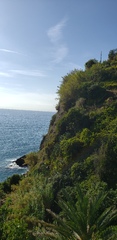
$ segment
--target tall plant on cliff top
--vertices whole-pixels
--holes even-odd
[[[71,107],[73,107],[78,97],[78,90],[80,87],[80,86],[84,80],[85,78],[84,73],[83,71],[75,70],[73,71],[64,77],[61,85],[58,90],[58,95],[60,99],[61,103],[63,106],[65,110],[67,110]]]

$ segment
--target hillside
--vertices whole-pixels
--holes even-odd
[[[1,200],[0,230],[1,240],[14,240],[27,239],[32,240],[43,239],[70,239],[89,240],[117,239],[117,200],[117,126],[117,50],[110,50],[107,61],[102,62],[92,59],[85,63],[85,70],[74,70],[62,78],[61,84],[58,90],[59,103],[56,107],[57,113],[52,117],[48,133],[43,138],[38,152],[30,154],[26,156],[25,162],[29,167],[29,172],[24,176],[15,175],[2,183],[0,192]],[[80,214],[75,215],[79,210],[83,213],[84,219],[81,227],[81,218],[76,219]],[[90,224],[83,226],[86,216],[91,216],[93,211],[93,217],[88,218]],[[98,216],[100,217],[98,223]]]

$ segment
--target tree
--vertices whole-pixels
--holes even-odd
[[[114,50],[110,50],[108,56],[109,61],[110,60],[114,60],[116,58],[117,54],[117,49],[112,49]]]
[[[85,69],[88,69],[92,67],[92,65],[96,64],[97,63],[99,62],[95,59],[91,59],[85,63]]]

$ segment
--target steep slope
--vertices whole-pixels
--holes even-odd
[[[92,174],[95,174],[101,180],[105,180],[109,187],[113,187],[116,186],[116,178],[117,172],[116,163],[117,159],[116,144],[117,132],[116,128],[117,114],[117,62],[114,58],[113,62],[109,60],[103,63],[97,63],[84,71],[75,70],[63,78],[63,81],[58,91],[60,98],[57,108],[57,112],[53,117],[51,121],[49,131],[42,141],[38,155],[38,159],[40,160],[39,165],[35,166],[35,169],[39,168],[39,171],[45,167],[49,173],[54,174],[57,172],[62,172],[69,171],[79,164],[75,178],[81,178],[81,181],[88,177],[89,177],[89,168],[92,169]],[[81,171],[83,177],[79,176],[79,171]],[[82,170],[78,170],[81,166]]]
[[[40,150],[36,153],[32,153],[26,156],[25,161],[29,168],[29,172],[23,177],[16,176],[9,179],[2,184],[0,193],[2,198],[1,203],[1,240],[11,240],[26,239],[33,240],[40,239],[37,234],[39,228],[43,230],[40,220],[44,220],[50,223],[53,221],[52,216],[45,210],[48,208],[57,213],[61,212],[58,203],[59,199],[63,196],[66,189],[69,196],[73,196],[74,202],[76,201],[76,188],[79,184],[84,193],[90,190],[91,195],[95,196],[99,189],[103,189],[106,193],[105,205],[101,206],[103,211],[105,207],[116,206],[117,189],[116,191],[117,177],[117,54],[115,50],[113,57],[109,54],[108,60],[101,63],[95,60],[89,60],[85,65],[85,71],[75,70],[65,76],[58,90],[59,102],[56,108],[57,112],[52,118],[47,135],[43,137],[40,147]],[[117,224],[117,219],[112,223]]]

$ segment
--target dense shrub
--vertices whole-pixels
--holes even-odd
[[[60,150],[63,156],[64,157],[68,159],[71,159],[75,157],[81,150],[83,146],[83,143],[76,137],[72,137],[74,138],[70,138],[66,140],[62,140],[60,143]]]
[[[38,157],[37,153],[32,152],[28,154],[25,159],[25,162],[30,168],[35,166],[38,161]]]
[[[84,128],[81,133],[80,136],[81,141],[86,145],[90,145],[94,140],[94,133],[89,130],[88,128]]]
[[[104,102],[104,101],[108,96],[109,98],[109,93],[106,91],[107,90],[101,87],[97,84],[94,84],[90,86],[87,92],[87,99],[89,104],[99,104],[103,102]]]
[[[67,132],[68,132],[72,135],[70,136],[74,136],[76,133],[78,131],[85,127],[87,127],[89,125],[89,121],[88,117],[82,114],[79,109],[75,108],[71,108],[68,112],[69,113],[65,114],[63,118],[58,121],[58,125],[57,126],[59,134],[61,134],[61,135]]]
[[[4,192],[6,193],[11,192],[11,186],[13,185],[17,185],[21,179],[21,176],[17,174],[14,174],[14,175],[8,178],[7,177],[7,181],[6,179],[2,184],[1,182],[1,187]]]
[[[95,59],[91,59],[85,63],[85,69],[88,69],[92,67],[93,65],[98,63],[99,62]]]
[[[116,135],[112,135],[112,137],[110,134],[110,137],[108,139],[105,152],[105,158],[103,162],[102,173],[102,180],[108,183],[108,186],[112,188],[116,188],[117,171],[117,137]]]
[[[79,95],[79,92],[80,86],[84,80],[85,79],[85,75],[83,71],[75,70],[70,73],[71,74],[66,75],[63,79],[63,81],[59,89],[58,90],[58,94],[60,98],[61,102],[62,106],[63,104],[64,110],[67,110],[75,105],[75,103]]]

